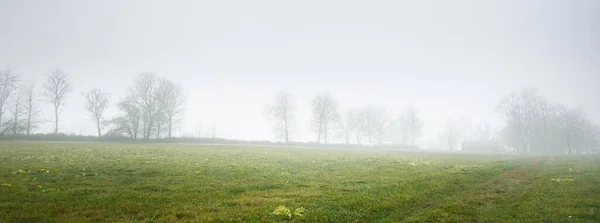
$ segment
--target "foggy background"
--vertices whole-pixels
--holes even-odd
[[[95,135],[94,124],[85,110],[82,93],[96,87],[112,92],[112,101],[116,102],[137,75],[143,72],[153,72],[181,84],[188,97],[183,121],[175,134],[195,133],[201,124],[204,132],[215,124],[217,137],[251,140],[274,140],[275,136],[263,112],[266,103],[271,103],[276,92],[284,89],[295,95],[297,111],[296,127],[291,137],[293,141],[315,141],[315,133],[310,131],[310,103],[316,93],[327,91],[339,102],[340,112],[345,112],[348,107],[379,106],[396,113],[408,107],[417,108],[424,123],[423,135],[417,143],[424,147],[436,140],[448,118],[468,117],[472,124],[490,122],[494,131],[504,125],[495,109],[504,95],[528,86],[538,88],[540,94],[553,102],[584,108],[590,120],[600,123],[600,103],[598,91],[600,73],[600,1],[590,0],[561,1],[329,1],[23,1],[0,0],[0,70],[9,67],[25,82],[35,82],[40,93],[44,74],[55,68],[60,68],[70,75],[74,88],[61,115],[60,132]],[[41,118],[46,121],[37,132],[51,132],[53,128],[51,105],[42,102]],[[115,115],[117,110],[113,105],[106,117]]]

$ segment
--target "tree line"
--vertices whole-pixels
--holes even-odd
[[[572,109],[563,105],[549,102],[533,88],[526,88],[520,91],[508,94],[498,104],[496,111],[505,122],[504,127],[494,135],[489,124],[482,124],[473,129],[469,121],[463,118],[448,120],[439,134],[439,143],[448,150],[457,150],[466,139],[488,140],[494,139],[501,142],[510,150],[516,152],[573,153],[588,153],[597,151],[600,143],[600,127],[588,119],[581,108]],[[113,103],[111,94],[102,89],[92,89],[80,94],[85,100],[85,109],[94,122],[98,137],[122,137],[132,140],[169,139],[173,138],[173,131],[181,119],[186,101],[186,97],[180,85],[172,81],[152,73],[140,73],[133,81],[125,93]],[[314,134],[316,144],[331,144],[332,140],[342,141],[347,145],[394,145],[413,146],[422,134],[424,124],[416,108],[408,108],[395,114],[383,107],[369,105],[341,110],[337,102],[331,94],[324,92],[316,94],[310,103],[311,109],[310,129]],[[0,72],[0,131],[1,135],[18,137],[31,134],[39,128],[40,124],[39,118],[40,114],[39,103],[47,103],[53,106],[54,124],[54,134],[59,133],[60,114],[73,90],[73,85],[67,73],[57,68],[46,73],[40,95],[36,93],[34,84],[24,84],[9,68]],[[282,91],[276,93],[272,103],[265,107],[265,115],[272,123],[272,130],[278,138],[289,144],[294,133],[297,104],[292,94]],[[106,117],[106,110],[114,105],[119,113],[113,117]],[[471,132],[473,136],[467,136],[467,132]]]
[[[311,103],[312,109],[311,124],[310,122],[311,131],[315,133],[315,142],[320,143],[327,144],[329,140],[336,138],[341,139],[347,144],[353,143],[358,144],[379,145],[387,143],[398,144],[407,146],[411,145],[415,146],[415,140],[422,134],[423,123],[416,109],[410,108],[403,111],[399,114],[393,115],[385,108],[369,105],[359,108],[349,108],[344,112],[340,112],[338,104],[331,94],[327,93],[317,93]],[[291,141],[291,136],[294,131],[296,103],[293,96],[290,93],[281,91],[276,94],[272,103],[266,106],[265,113],[273,124],[273,132],[287,143]]]
[[[588,119],[582,108],[572,109],[564,105],[550,103],[533,88],[526,88],[520,91],[508,94],[499,103],[495,112],[504,119],[505,123],[504,127],[494,135],[489,123],[477,125],[473,127],[467,118],[449,119],[439,134],[439,143],[449,151],[459,150],[465,140],[487,141],[494,140],[502,143],[506,150],[523,153],[529,152],[544,153],[590,153],[597,152],[600,148],[600,127]],[[359,108],[350,108],[346,111],[340,111],[336,101],[329,93],[319,93],[312,100],[311,130],[315,133],[315,142],[326,144],[331,138],[336,137],[347,143],[374,145],[392,144],[399,145],[415,145],[415,140],[421,136],[423,126],[423,122],[417,110],[413,108],[406,109],[398,114],[392,114],[385,108],[369,105]],[[266,106],[266,114],[273,124],[273,130],[275,134],[289,143],[294,129],[296,104],[292,95],[284,91],[276,93],[272,104]]]
[[[116,116],[108,118],[105,113],[111,105],[111,94],[102,89],[92,89],[87,92],[82,92],[81,96],[85,99],[85,109],[94,122],[98,137],[109,136],[124,136],[134,140],[139,139],[148,140],[152,138],[171,138],[175,127],[183,111],[186,98],[180,85],[170,80],[160,77],[153,73],[142,73],[135,78],[133,84],[127,89],[127,93],[114,104],[120,113]],[[73,89],[73,85],[67,73],[60,69],[56,68],[44,74],[44,80],[41,94],[35,94],[35,84],[25,84],[9,69],[0,72],[0,128],[2,135],[11,135],[17,138],[22,135],[31,135],[39,126],[39,118],[40,112],[39,103],[44,102],[52,105],[54,114],[54,134],[59,134],[59,127],[60,113]],[[9,115],[8,119],[4,122],[4,115]],[[109,130],[103,135],[103,130]]]

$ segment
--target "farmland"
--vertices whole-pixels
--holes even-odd
[[[0,145],[0,222],[83,222],[98,221],[123,222],[405,222],[600,222],[600,156],[568,156],[503,154],[499,155],[387,151],[383,150],[292,148],[194,145],[172,144],[19,142],[4,141]],[[290,209],[290,214],[272,214],[279,205]],[[304,209],[303,213],[293,214],[298,207]]]

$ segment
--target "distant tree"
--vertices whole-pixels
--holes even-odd
[[[571,110],[563,106],[558,106],[557,109],[559,117],[560,126],[562,127],[563,136],[567,150],[568,154],[576,153],[580,151],[582,147],[584,147],[586,140],[586,132],[591,131],[588,127],[588,123],[585,117],[582,109],[577,109]]]
[[[361,138],[364,134],[363,130],[365,129],[365,114],[364,109],[359,109],[355,108],[351,110],[353,111],[349,111],[349,118],[351,117],[353,120],[354,126],[352,129],[352,133],[353,133],[355,137],[356,143],[360,145],[362,141]]]
[[[350,140],[353,135],[359,128],[360,116],[359,118],[360,112],[360,110],[352,108],[349,108],[346,113],[342,118],[341,116],[338,125],[339,135],[342,137],[346,144],[350,144]],[[357,139],[357,144],[359,144],[361,140]]]
[[[476,134],[476,138],[479,140],[489,140],[491,136],[491,127],[489,123],[486,123],[482,124],[478,124],[475,128]]]
[[[54,108],[55,120],[55,127],[54,134],[58,133],[59,110],[60,106],[65,105],[66,98],[69,93],[73,90],[73,87],[69,80],[68,76],[65,72],[57,68],[46,74],[46,81],[44,85],[44,91],[43,96],[49,103],[53,104]]]
[[[411,146],[415,144],[415,139],[419,137],[422,131],[423,123],[418,114],[417,110],[411,108],[401,112],[398,121],[398,127],[401,134],[401,140],[404,145],[407,145],[409,140],[411,142]]]
[[[7,70],[1,71],[0,72],[0,129],[2,129],[2,120],[5,109],[5,105],[7,101],[11,96],[16,89],[17,89],[17,85],[19,81],[18,77],[12,74],[12,72],[10,68],[5,69]]]
[[[161,80],[155,73],[142,73],[135,79],[134,84],[129,90],[130,99],[141,113],[140,119],[141,121],[141,128],[144,140],[149,140],[150,138],[157,129],[157,123],[163,114],[164,107],[160,105],[161,89],[160,82],[161,84]]]
[[[98,137],[102,137],[102,131],[104,120],[104,114],[109,106],[111,97],[110,93],[104,91],[100,89],[93,89],[87,93],[83,93],[85,100],[85,106],[86,110],[90,113],[90,117],[95,121]]]
[[[457,149],[459,141],[462,136],[461,135],[463,132],[461,125],[457,120],[448,120],[445,126],[445,128],[443,134],[443,138],[449,151],[454,151]]]
[[[285,92],[276,93],[274,101],[272,105],[267,105],[265,110],[266,116],[274,122],[273,130],[278,137],[284,138],[286,143],[289,143],[294,116],[295,105],[293,96],[289,93]]]
[[[328,135],[329,131],[333,129],[334,123],[338,120],[339,116],[337,109],[337,103],[330,94],[326,93],[321,93],[316,95],[312,102],[312,109],[313,113],[312,122],[312,128],[315,133],[317,133],[317,143],[320,143],[322,139],[325,144],[327,143]]]
[[[25,88],[24,92],[25,96],[24,105],[24,112],[26,113],[25,132],[26,135],[30,135],[32,131],[33,131],[38,128],[37,121],[37,117],[39,113],[38,102],[37,97],[35,93],[35,84],[31,84],[26,87]]]
[[[362,132],[366,133],[370,145],[373,145],[373,139],[377,139],[378,144],[383,144],[389,131],[392,127],[392,123],[388,114],[385,108],[383,108],[372,106],[367,106],[362,109],[362,117],[363,119]]]
[[[168,138],[171,138],[175,120],[177,119],[180,114],[182,114],[186,98],[180,85],[177,84],[172,81],[163,79],[160,84],[161,90],[160,102],[164,112],[164,119],[166,123],[167,127],[167,134]]]
[[[130,94],[117,103],[117,106],[120,112],[119,116],[112,119],[109,122],[113,127],[109,134],[110,135],[123,135],[127,136],[131,139],[134,140],[138,139],[140,127],[141,127],[142,112]]]
[[[24,107],[25,103],[25,98],[26,96],[24,88],[20,88],[14,96],[12,101],[12,105],[10,106],[9,111],[12,117],[5,123],[6,127],[5,131],[17,137],[22,134],[25,130],[26,126],[25,125],[25,119],[22,118],[26,115]]]

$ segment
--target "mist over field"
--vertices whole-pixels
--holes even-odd
[[[600,88],[600,1],[497,0],[417,1],[188,1],[130,0],[84,1],[0,0],[0,222],[477,222],[600,222]]]
[[[341,1],[284,3],[276,1],[249,2],[121,1],[82,2],[76,1],[1,1],[0,65],[24,84],[36,83],[35,94],[42,94],[46,75],[57,67],[68,75],[73,88],[61,110],[60,132],[96,136],[96,127],[85,108],[85,98],[80,94],[97,88],[112,94],[105,118],[110,119],[122,113],[116,103],[124,98],[137,77],[146,71],[179,84],[186,99],[174,131],[175,136],[196,135],[210,136],[214,128],[216,137],[249,140],[284,140],[272,132],[273,124],[264,116],[265,104],[270,104],[278,91],[292,94],[296,103],[292,141],[314,142],[317,137],[311,125],[313,114],[311,103],[318,93],[328,93],[335,100],[340,117],[345,117],[348,109],[372,106],[384,109],[395,122],[406,109],[415,109],[423,123],[422,132],[415,143],[422,147],[443,147],[439,135],[444,132],[449,120],[467,120],[473,133],[477,125],[489,125],[492,133],[501,132],[507,120],[497,112],[498,105],[509,93],[532,87],[552,104],[562,104],[571,109],[582,108],[590,121],[600,123],[600,105],[596,97],[600,74],[598,32],[598,3],[594,1],[493,1],[483,2],[465,1],[449,2],[427,1],[379,1],[375,2]],[[39,127],[36,132],[49,133],[54,131],[53,109],[49,102],[40,102]],[[344,142],[343,138],[329,133],[330,142]],[[389,136],[388,143],[400,141],[394,136]]]

